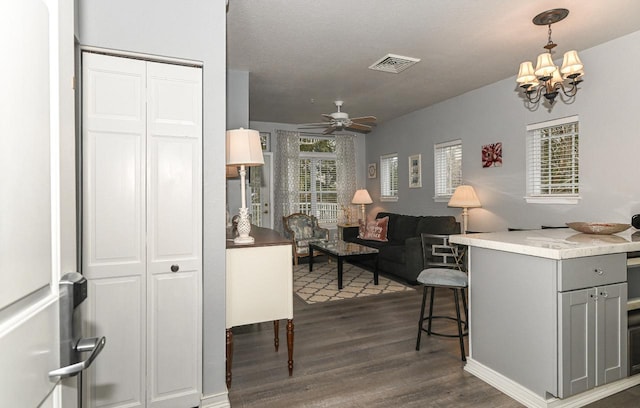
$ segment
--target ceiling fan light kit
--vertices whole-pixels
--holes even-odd
[[[340,111],[344,102],[340,100],[333,101],[338,111],[330,114],[321,114],[325,122],[317,123],[309,123],[300,125],[302,129],[327,128],[321,133],[326,134],[330,134],[337,130],[350,130],[365,133],[367,133],[371,131],[377,119],[375,116],[366,116],[353,118],[349,118],[348,113]]]
[[[583,81],[584,69],[576,50],[569,51],[564,54],[562,66],[558,68],[553,61],[552,51],[557,45],[551,40],[551,25],[564,19],[569,14],[569,10],[560,8],[543,12],[534,17],[532,21],[536,25],[548,25],[548,42],[544,47],[547,51],[538,55],[535,70],[531,61],[521,62],[516,81],[520,84],[528,103],[537,104],[543,97],[552,105],[560,92],[570,98],[574,97],[578,90],[577,85]]]

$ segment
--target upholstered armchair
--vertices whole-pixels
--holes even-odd
[[[293,254],[294,264],[298,265],[298,258],[309,256],[309,242],[327,240],[329,239],[329,230],[318,225],[318,219],[314,216],[301,213],[295,213],[288,216],[283,216],[283,221],[285,237],[291,239],[293,243]]]

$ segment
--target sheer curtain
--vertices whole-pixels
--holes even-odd
[[[282,233],[284,232],[282,221],[282,217],[294,213],[299,212],[298,181],[299,183],[299,162],[300,136],[299,132],[292,131],[276,130],[276,151],[274,158],[274,196],[273,200],[274,222],[274,229]]]
[[[337,197],[338,205],[342,208],[349,208],[351,205],[351,201],[356,189],[356,173],[355,150],[355,136],[351,135],[338,135],[336,138],[336,168],[337,178],[336,183]]]

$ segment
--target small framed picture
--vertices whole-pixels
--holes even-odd
[[[418,155],[413,155],[408,157],[409,167],[409,188],[422,188],[421,179],[421,154],[416,154]]]
[[[373,179],[377,177],[377,167],[376,163],[371,163],[369,164],[368,165],[368,178]]]
[[[269,132],[259,132],[262,150],[265,151],[271,151],[270,146],[270,139],[271,133]]]

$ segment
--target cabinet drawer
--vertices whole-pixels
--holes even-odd
[[[558,291],[565,291],[626,281],[626,257],[624,253],[621,253],[563,260],[559,262],[558,279]]]

